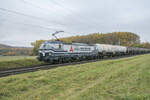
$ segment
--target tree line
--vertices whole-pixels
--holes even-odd
[[[140,36],[134,33],[130,32],[113,32],[111,33],[96,33],[85,35],[80,35],[68,37],[62,38],[60,38],[61,41],[67,43],[77,42],[82,43],[87,43],[92,44],[96,43],[105,44],[117,45],[137,47],[144,48],[150,48],[150,43],[146,42],[145,43],[141,43],[140,38]],[[46,41],[44,40],[38,40],[30,44],[35,47],[33,49],[33,54],[36,55],[38,54],[38,50],[42,42]]]
[[[0,48],[0,55],[5,56],[28,56],[33,54],[33,52],[32,48]]]

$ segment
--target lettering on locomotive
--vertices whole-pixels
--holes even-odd
[[[75,51],[90,51],[92,49],[90,48],[81,47],[79,48],[74,48]]]

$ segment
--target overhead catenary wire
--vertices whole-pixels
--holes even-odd
[[[49,22],[49,20],[43,19],[43,18],[31,15],[25,14],[21,12],[15,11],[9,9],[1,8],[0,6],[0,10],[7,12],[10,12],[11,13],[20,15],[32,18],[44,21],[48,22],[47,21]],[[42,28],[44,27],[43,26],[35,25],[31,25],[30,23],[30,26],[36,26]],[[62,5],[61,7],[65,9],[67,8]],[[60,6],[62,4],[60,4],[56,2],[55,3]],[[69,10],[70,13],[73,11]],[[43,9],[41,7],[38,8]],[[47,29],[46,27],[43,28]],[[64,24],[62,25],[61,23],[62,27]],[[26,1],[28,0],[23,0]],[[71,33],[73,32],[68,32]],[[59,22],[58,24],[60,24]],[[37,5],[37,7],[38,7],[38,6]],[[81,19],[80,18],[80,20],[81,20]],[[66,32],[66,31],[65,30],[65,32]]]
[[[49,9],[46,9],[46,8],[40,6],[34,3],[29,2],[28,0],[20,0],[23,1],[24,3],[29,4],[31,6],[35,7],[44,11],[47,10],[48,11]],[[72,12],[68,10],[70,10],[65,8],[64,6],[54,1],[50,1],[57,5],[61,8],[68,12],[68,14],[72,14]],[[58,16],[62,18],[63,17],[65,19],[66,16],[67,16],[67,14],[66,15]],[[83,24],[83,19],[81,23],[81,18],[80,18],[77,20],[79,22],[79,19],[81,24]],[[74,18],[72,19],[73,21],[76,20],[76,18],[74,19]],[[87,22],[86,25],[87,25]],[[55,10],[55,9],[54,9]],[[65,12],[64,12],[65,13]],[[55,13],[56,14],[56,13]],[[69,16],[69,15],[68,15]],[[70,17],[69,17],[70,18]]]
[[[20,0],[23,2],[29,5],[39,9],[43,11],[47,12],[51,10],[55,15],[57,10],[56,9],[50,10],[53,8],[49,8],[41,7],[41,6],[34,3],[32,3],[26,0]],[[61,17],[61,18],[66,16],[64,15],[59,16],[57,17]],[[54,10],[55,10],[55,11],[54,12]]]
[[[87,19],[86,18],[88,18],[86,16],[83,17],[83,16],[78,14],[77,12],[75,12],[75,10],[65,7],[64,5],[62,5],[62,3],[63,1],[59,0],[61,3],[57,2],[56,0],[50,0],[59,6],[60,6],[66,10],[68,10],[69,13],[73,13],[76,14],[77,16],[81,20],[82,19],[82,21],[85,20],[87,22]],[[92,24],[92,26],[96,27],[95,26],[100,26],[97,23]],[[89,23],[88,24],[90,23],[90,25],[87,26],[91,26],[91,22],[89,22],[90,20],[88,20]],[[86,19],[86,20],[85,19]]]
[[[28,1],[29,0],[18,0],[21,1],[35,8],[37,8],[41,10],[42,11],[47,12],[51,11],[52,15],[55,15],[56,16],[57,12],[56,14],[57,10],[56,9],[50,10],[53,8],[46,8],[36,4]],[[59,21],[60,24],[61,20],[65,20],[66,15],[63,14],[62,16],[62,14],[57,16],[58,17],[60,18],[56,20]],[[64,23],[60,25],[65,26],[67,26],[66,22],[64,25]],[[55,11],[54,12],[54,10],[55,10]]]
[[[56,27],[56,28],[49,27],[41,25],[30,24],[28,23],[15,22],[11,20],[5,20],[4,23],[6,22],[11,24],[15,24],[27,26],[28,28],[28,25],[31,29],[32,27],[36,28],[40,28],[46,30],[53,31],[54,32],[60,30],[64,30],[64,29]],[[65,32],[73,34],[73,33],[65,30]],[[3,18],[3,20],[4,20],[4,19]]]
[[[40,17],[32,16],[32,15],[28,15],[23,13],[20,13],[21,12],[13,11],[13,10],[5,9],[5,8],[2,8],[0,7],[0,10],[5,11],[5,12],[10,12],[10,13],[18,14],[23,16],[30,17],[30,18],[35,18],[39,20],[42,20],[42,21],[47,21],[47,20],[44,20],[42,18],[39,18]],[[37,26],[37,27],[45,28],[45,29],[50,29],[50,28],[47,28],[39,25],[26,24],[26,25],[30,25],[30,26]],[[58,30],[62,30],[62,29],[58,29]],[[69,33],[72,33],[72,32],[69,32]],[[56,31],[55,29],[54,31]],[[23,24],[23,23],[22,23]],[[25,24],[24,25],[25,25]],[[63,25],[62,26],[63,26]]]
[[[8,20],[4,21],[11,24],[22,25],[32,28],[36,28],[40,29],[38,28],[45,30],[47,30],[49,32],[55,32],[59,30],[62,30],[66,33],[74,34],[74,33],[67,31],[63,30],[65,29],[57,28],[58,27],[54,28],[48,27],[40,25],[31,24],[27,23],[24,23],[14,22],[10,20]]]
[[[77,20],[78,22],[82,24],[85,24],[85,26],[91,27],[92,26],[94,27],[99,25],[96,25],[96,23],[93,24],[91,24],[91,22],[89,22],[89,19],[87,24],[87,20],[85,20],[86,17],[85,16],[84,17],[76,13],[75,11],[69,8],[67,8],[63,5],[54,0],[51,0],[51,2],[53,2],[53,4],[55,4],[60,7],[69,13],[71,16],[73,14],[78,15],[74,18],[73,19],[71,18],[74,21],[74,20]],[[38,5],[37,5],[35,3],[32,3],[27,0],[20,0],[23,1],[23,2],[32,6],[40,9],[44,11],[49,9],[43,9],[44,8]],[[61,17],[65,17],[65,16],[61,16]],[[56,14],[56,13],[55,13]],[[69,17],[70,18],[70,17]],[[77,19],[78,19],[78,20]]]
[[[67,31],[63,29],[57,28],[59,29],[48,28],[44,26],[31,24],[20,23],[16,23],[6,20],[9,22],[13,24],[21,24],[27,26],[28,25],[33,27],[42,28],[47,30],[51,30],[55,31],[59,30],[63,30],[68,33],[72,34],[76,33],[74,32],[75,33]],[[32,19],[32,16],[28,15],[14,11],[3,8],[0,8],[0,10],[3,10],[4,11],[13,13],[25,16],[29,17],[30,16]],[[39,19],[40,18],[36,17],[37,18]],[[34,15],[33,17],[35,17]],[[41,20],[42,19],[40,19],[40,20]]]
[[[8,9],[2,8],[0,6],[0,10],[3,11],[15,14],[28,17],[33,19],[37,19],[42,21],[49,22],[55,24],[64,26],[63,25],[65,24],[62,24],[54,22],[51,21],[43,18],[31,15],[26,14],[19,12]]]
[[[32,24],[24,23],[17,23],[19,22],[15,23],[17,22],[6,21],[12,24],[17,24],[26,26],[30,26],[30,29],[32,27],[45,29],[48,30],[56,31],[57,29],[52,28],[39,25]]]
[[[44,19],[40,17],[29,15],[15,11],[3,8],[0,8],[0,10],[12,13],[17,14],[28,17],[40,20],[52,23],[53,23],[55,22],[53,22],[49,20]],[[65,7],[61,4],[60,4],[55,1],[54,3],[55,3],[60,6],[64,9],[68,10],[66,8],[67,7]],[[65,26],[67,26],[65,24],[55,23],[56,24],[58,25]],[[91,27],[91,22],[89,26],[89,22],[87,25],[87,22],[85,26]],[[22,0],[26,2],[28,1],[26,0]],[[71,12],[69,13],[74,12],[68,9],[70,11]],[[79,19],[81,22],[81,18],[80,18]],[[41,7],[38,8],[43,9]],[[86,19],[84,18],[82,18],[82,19]],[[34,5],[33,3],[32,6]],[[38,6],[37,5],[37,7],[38,7]],[[78,17],[79,17],[79,16],[78,15]],[[82,21],[83,23],[83,20]],[[94,25],[95,27],[95,24]]]

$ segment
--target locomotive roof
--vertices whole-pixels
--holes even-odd
[[[49,43],[54,44],[58,43],[59,44],[64,43],[60,41],[47,41],[43,43]]]
[[[95,44],[91,44],[81,43],[65,43],[61,41],[47,41],[43,43],[45,44],[49,43],[52,44],[64,44],[77,45],[86,45],[93,46]]]

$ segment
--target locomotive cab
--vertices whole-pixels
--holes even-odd
[[[54,52],[61,51],[63,50],[63,43],[59,41],[47,41],[43,43],[42,43],[39,50],[39,55],[38,60],[42,61],[40,60],[42,60],[46,61],[48,57],[53,56]]]
[[[49,42],[45,42],[41,44],[40,49],[41,50],[45,50],[58,49],[62,49],[62,45],[63,43],[59,41],[47,41]]]

